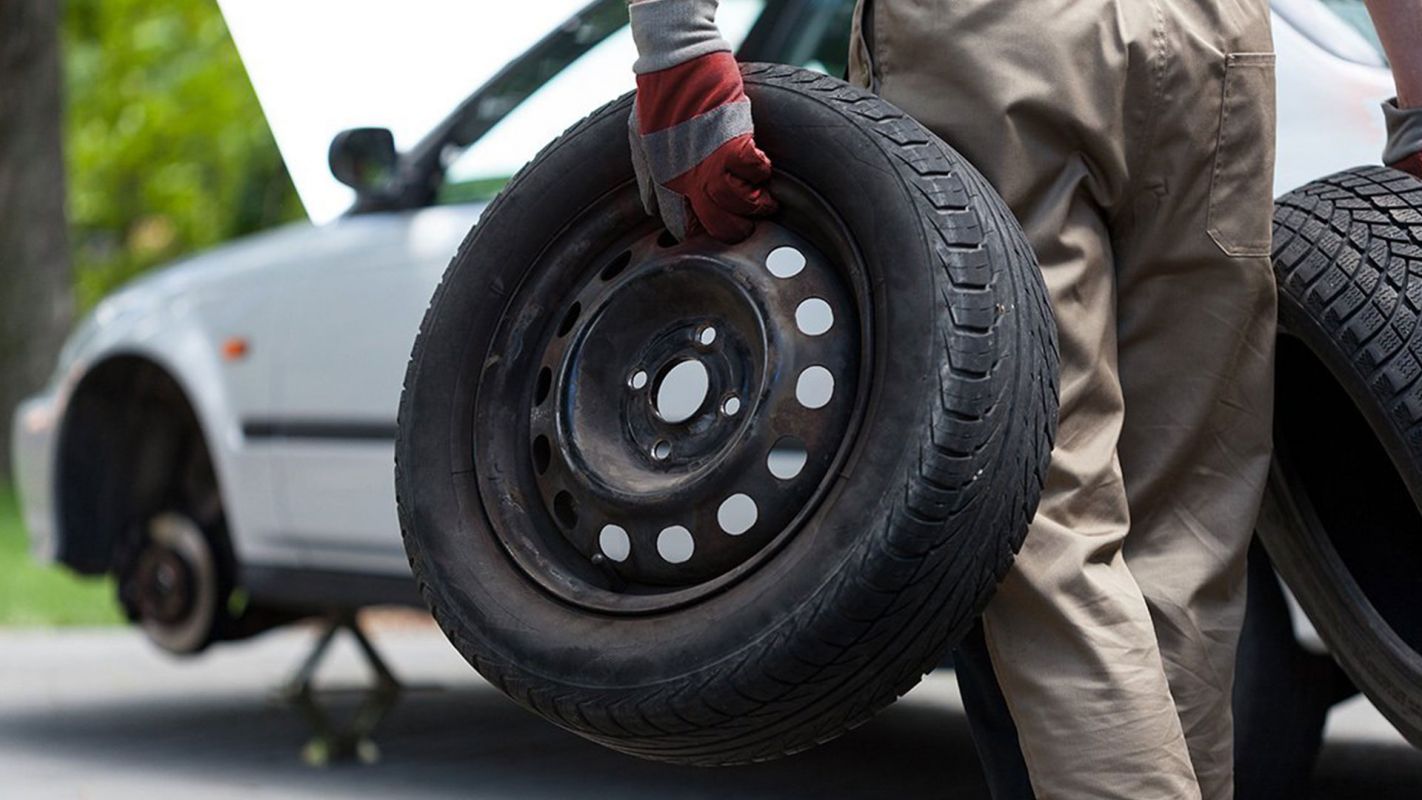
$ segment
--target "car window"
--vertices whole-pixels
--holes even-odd
[[[487,200],[497,193],[512,175],[547,143],[602,103],[634,88],[634,77],[629,68],[636,56],[629,29],[624,26],[563,68],[472,145],[445,155],[445,175],[435,202],[445,204]],[[847,56],[850,21],[853,5],[852,0],[816,0],[805,5],[791,35],[777,45],[771,59],[838,75],[842,74]],[[721,0],[716,19],[722,31],[734,47],[739,47],[767,9],[767,0]]]

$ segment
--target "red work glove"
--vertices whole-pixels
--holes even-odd
[[[1389,134],[1388,143],[1384,153],[1383,162],[1392,168],[1407,172],[1422,179],[1422,107],[1399,108],[1395,99],[1382,104]]]
[[[629,123],[632,154],[644,206],[649,214],[659,214],[671,233],[682,240],[700,228],[718,240],[732,244],[752,234],[755,218],[775,212],[776,204],[765,186],[771,175],[771,162],[754,144],[751,111],[737,64],[714,23],[717,0],[637,0],[628,9],[638,50],[636,103]]]

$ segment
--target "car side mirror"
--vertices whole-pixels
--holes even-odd
[[[354,128],[340,132],[333,138],[329,151],[329,166],[334,177],[342,183],[362,193],[372,191],[385,185],[395,174],[398,157],[392,132],[385,128]]]

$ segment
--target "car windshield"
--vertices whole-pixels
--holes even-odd
[[[489,200],[538,150],[596,107],[635,87],[630,67],[636,56],[629,27],[625,25],[558,69],[505,117],[467,147],[447,146],[443,155],[444,177],[435,202],[444,204]],[[842,73],[848,48],[849,18],[854,4],[849,0],[822,0],[802,5],[795,14],[785,14],[773,33],[780,33],[768,47],[769,58],[837,75]],[[717,16],[719,27],[733,46],[739,48],[770,7],[765,0],[721,0]],[[549,64],[529,64],[529,70],[548,70]]]

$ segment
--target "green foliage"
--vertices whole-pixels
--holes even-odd
[[[67,105],[66,149],[72,238],[80,303],[89,307],[116,285],[154,265],[302,215],[300,205],[215,0],[67,0],[64,29]]]
[[[119,624],[124,620],[117,603],[112,578],[80,578],[59,567],[39,565],[32,560],[27,551],[27,541],[13,492],[7,484],[0,483],[0,626],[101,625]]]

